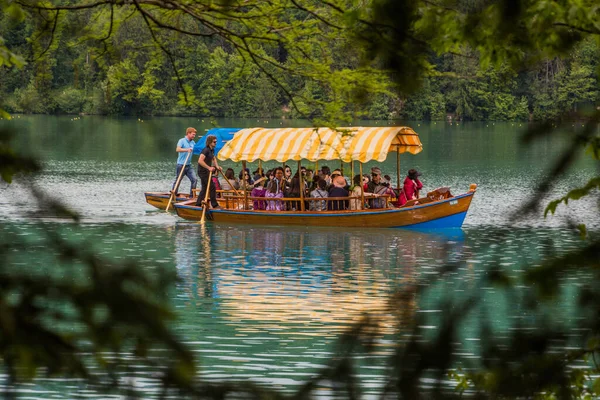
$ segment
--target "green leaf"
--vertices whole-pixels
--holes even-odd
[[[579,229],[580,236],[582,240],[586,238],[587,236],[587,229],[585,224],[579,224],[577,227],[578,231]]]
[[[563,202],[567,205],[569,200],[578,200],[590,194],[591,191],[595,189],[600,189],[600,176],[592,178],[584,187],[574,189],[569,192],[563,197],[559,199],[551,201],[547,206],[544,212],[544,216],[545,218],[550,211],[553,215],[556,209],[559,204]]]
[[[587,345],[586,343],[588,349],[594,349],[598,347],[600,347],[600,337],[596,336],[594,336],[587,341]]]
[[[17,2],[9,1],[0,1],[0,8],[3,12],[8,18],[18,22],[22,21],[25,17],[25,13],[23,11],[22,7]]]
[[[593,393],[597,395],[600,395],[600,377],[598,377],[594,379],[594,380],[591,388]]]

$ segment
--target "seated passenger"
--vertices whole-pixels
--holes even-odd
[[[413,200],[419,198],[419,192],[423,187],[423,185],[418,178],[421,174],[415,169],[410,169],[407,176],[404,181],[404,191],[407,201]]]
[[[262,167],[258,167],[253,173],[253,180],[256,181],[261,178],[265,176],[264,172]]]
[[[267,180],[267,182],[272,180],[274,177],[274,169],[271,169],[266,172],[265,176]]]
[[[337,176],[333,181],[332,186],[329,191],[329,197],[349,197],[349,192],[345,188],[347,183],[345,179],[341,176]],[[328,203],[328,210],[333,211],[344,210],[348,208],[348,200],[329,200]]]
[[[331,172],[330,168],[326,166],[322,166],[319,176],[320,179],[324,179],[326,182],[328,190],[329,188],[330,187],[332,182],[331,179]]]
[[[305,180],[306,178],[307,170],[305,166],[301,166],[300,168],[301,174],[301,175]]]
[[[328,185],[327,190],[329,190],[332,188],[334,180],[339,176],[341,176],[341,172],[340,174],[339,170],[334,170],[329,177],[331,179],[328,181]]]
[[[284,167],[284,178],[289,186],[290,183],[291,185],[292,175],[292,171],[290,166],[286,165]]]
[[[284,169],[278,166],[275,170],[275,175],[273,179],[267,184],[266,198],[284,198],[284,191],[286,187],[286,182],[284,178]],[[282,201],[278,201],[268,200],[266,208],[267,210],[276,211],[285,211],[285,205]]]
[[[333,183],[338,176],[341,176],[346,181],[346,185],[343,187],[347,190],[349,190],[350,187],[347,182],[345,177],[344,177],[339,169],[337,169],[333,171],[331,175],[331,182]],[[331,189],[331,185],[332,186],[330,183],[328,190]]]
[[[254,181],[253,180],[250,175],[250,172],[248,168],[244,169],[243,168],[241,172],[240,170],[239,179],[240,189],[243,190],[248,190],[248,191],[252,190]]]
[[[312,184],[314,174],[312,169],[307,169],[306,172],[305,178],[305,182],[307,182],[307,186],[311,184]]]
[[[350,199],[349,206],[349,210],[359,210],[363,208],[361,206],[363,189],[362,188],[362,181],[363,179],[360,174],[354,176],[352,190],[350,195],[356,199]]]
[[[211,179],[212,181],[216,191],[218,191],[222,190],[218,177],[215,175],[213,175]],[[218,192],[217,197],[221,197],[223,196],[219,193]]]
[[[382,185],[387,186],[387,190],[385,194],[389,195],[388,201],[394,203],[398,200],[396,198],[396,194],[394,191],[392,187],[391,177],[388,175],[384,175],[382,179]]]
[[[250,196],[253,197],[266,197],[267,190],[265,187],[266,178],[262,177],[255,182],[255,186],[252,190]],[[267,206],[266,201],[259,200],[253,199],[253,210],[265,210]]]
[[[389,184],[386,185],[382,180],[382,176],[380,168],[376,167],[372,167],[371,172],[372,177],[367,187],[366,192],[371,193],[377,198],[370,200],[369,204],[371,208],[386,208],[386,197],[378,197],[387,194]]]
[[[331,172],[331,176],[332,180],[337,176],[342,176],[342,173],[340,169],[336,169]]]
[[[324,179],[319,179],[318,176],[314,176],[317,180],[317,188],[310,193],[310,198],[327,198],[329,195],[326,189],[327,184]],[[312,211],[323,211],[327,209],[327,205],[325,199],[320,201],[310,201],[309,209]]]
[[[312,181],[307,183],[308,188],[307,189],[310,197],[310,193],[314,190],[318,189],[318,181],[321,180],[320,176],[318,174],[314,174],[313,177]]]
[[[363,190],[366,191],[367,191],[368,185],[370,181],[371,180],[369,175],[365,174],[364,176],[363,174]]]
[[[232,168],[228,168],[225,173],[224,176],[219,179],[220,185],[223,191],[224,190],[230,190],[239,189],[239,183]]]
[[[398,188],[396,192],[396,202],[393,204],[397,207],[400,207],[407,203],[407,199],[403,188],[401,187],[402,188]]]
[[[301,185],[300,176],[298,172],[296,172],[291,181],[290,185],[285,193],[285,197],[290,198],[301,198]],[[300,201],[289,201],[288,204],[288,210],[294,210],[298,211],[301,210],[301,206]]]

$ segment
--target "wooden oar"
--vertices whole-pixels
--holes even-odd
[[[172,200],[174,199],[184,172],[187,164],[187,161],[192,153],[193,152],[188,152],[188,154],[185,159],[182,170],[181,170],[176,182],[175,186],[171,193],[167,207],[164,211],[168,211],[170,207]]]
[[[208,179],[206,192],[202,211],[201,221],[202,225],[205,221],[206,210],[208,207],[208,199],[210,190],[210,186],[212,182],[212,175],[213,171],[211,170],[209,174],[209,178]]]
[[[231,182],[225,175],[222,170],[219,170],[217,169],[222,175],[228,183],[238,197],[240,195],[238,191],[236,190]]]

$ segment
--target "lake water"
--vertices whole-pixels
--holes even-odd
[[[410,327],[417,320],[426,336],[434,335],[443,315],[445,300],[463,298],[474,291],[480,302],[464,319],[456,354],[459,363],[479,359],[479,319],[486,317],[500,336],[516,323],[534,318],[515,300],[499,289],[481,284],[490,268],[500,267],[516,278],[525,269],[540,263],[545,257],[579,248],[584,244],[570,224],[585,222],[594,235],[599,229],[597,196],[559,207],[557,214],[544,219],[542,211],[514,219],[514,212],[532,195],[567,141],[563,138],[545,139],[529,147],[520,144],[519,135],[525,127],[510,123],[409,123],[420,135],[425,150],[416,156],[408,154],[401,157],[401,169],[418,168],[426,190],[449,185],[455,194],[465,192],[472,182],[479,185],[462,230],[439,232],[414,232],[384,229],[356,229],[196,224],[154,209],[144,202],[144,191],[168,191],[175,175],[175,144],[190,125],[202,132],[210,127],[209,122],[191,118],[114,119],[97,117],[18,116],[11,121],[1,121],[0,125],[14,128],[18,133],[13,147],[41,158],[45,169],[34,184],[58,197],[82,216],[79,226],[48,217],[31,218],[36,207],[27,202],[26,182],[0,183],[0,234],[34,236],[40,224],[57,228],[62,236],[92,246],[99,254],[119,260],[136,259],[142,264],[176,270],[180,280],[173,291],[172,304],[179,316],[173,328],[198,356],[202,378],[211,381],[250,381],[290,394],[331,360],[337,337],[367,313],[379,318],[383,333],[375,352],[362,354],[359,375],[364,393],[373,396],[381,391],[387,371],[385,361],[394,348],[394,328]],[[21,398],[108,398],[77,382],[41,378],[15,389]],[[594,163],[581,159],[556,183],[547,201],[585,183],[598,172]],[[585,274],[568,279],[552,311],[555,318],[569,326],[577,324],[573,288],[587,280]],[[152,371],[141,368],[131,378],[144,397],[157,397],[158,383]],[[304,121],[220,120],[220,127],[279,126],[306,126]],[[396,180],[396,159],[392,156],[381,167]],[[405,294],[395,308],[401,310],[401,316],[390,307],[390,295]],[[34,268],[48,260],[34,255],[28,260]],[[451,273],[443,273],[443,265],[455,265]],[[223,162],[224,167],[231,166],[238,172],[241,166]],[[383,122],[369,121],[361,124],[374,126]],[[326,386],[318,395],[328,397]],[[333,170],[339,163],[328,162]]]

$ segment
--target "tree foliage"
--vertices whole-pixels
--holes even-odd
[[[13,112],[179,115],[288,117],[287,109],[294,109],[292,116],[324,118],[331,121],[364,118],[444,119],[446,115],[465,120],[518,120],[559,118],[563,109],[573,111],[598,103],[599,48],[596,29],[585,12],[592,5],[536,1],[509,2],[392,2],[379,0],[365,3],[343,0],[301,3],[288,0],[269,2],[195,2],[179,5],[150,1],[137,1],[132,4],[108,1],[73,4],[58,1],[46,4],[23,0],[7,3],[0,24],[6,67],[27,59],[27,68],[0,75],[0,88],[5,108]],[[83,102],[55,101],[64,93],[73,93],[71,89],[82,90]],[[261,100],[241,99],[241,94]]]
[[[12,111],[51,112],[83,111],[119,114],[156,113],[222,115],[273,115],[288,105],[292,116],[309,117],[317,124],[334,124],[357,116],[441,118],[448,112],[462,119],[542,119],[587,118],[583,129],[565,129],[572,143],[540,182],[536,195],[521,211],[539,210],[540,200],[586,147],[597,161],[599,111],[585,108],[598,102],[599,7],[592,1],[507,0],[421,1],[374,0],[367,2],[342,1],[230,1],[164,2],[155,0],[70,2],[62,1],[0,0],[0,63],[3,105]],[[0,297],[0,357],[12,381],[30,377],[40,370],[88,378],[80,351],[91,350],[97,363],[109,371],[113,366],[100,356],[103,350],[134,352],[144,362],[151,362],[146,350],[152,341],[175,354],[163,375],[165,386],[172,384],[197,396],[223,398],[228,394],[277,399],[279,394],[250,385],[195,385],[193,360],[165,326],[171,314],[160,306],[168,278],[142,276],[131,265],[115,266],[63,241],[56,233],[45,232],[40,246],[51,250],[59,263],[83,265],[83,281],[66,287],[63,281],[38,281],[9,271],[12,242],[0,248],[3,274]],[[581,250],[557,257],[550,257],[527,269],[520,282],[515,282],[499,267],[488,272],[480,284],[503,288],[511,300],[517,288],[526,288],[523,302],[532,312],[543,311],[543,304],[555,300],[560,276],[586,268],[591,282],[576,293],[586,335],[569,350],[565,327],[544,324],[517,326],[510,338],[493,338],[484,319],[482,326],[483,365],[464,374],[455,370],[453,343],[462,317],[479,302],[475,296],[461,304],[448,303],[442,327],[434,339],[424,342],[416,320],[407,346],[400,346],[391,359],[386,394],[418,399],[421,378],[434,376],[433,397],[444,397],[440,385],[448,372],[458,381],[458,389],[473,388],[479,398],[568,398],[599,395],[598,365],[582,372],[568,367],[575,360],[586,362],[599,354],[600,315],[598,264],[600,249],[597,240],[589,240]],[[297,392],[297,398],[309,398],[317,382],[330,380],[343,397],[359,396],[352,353],[360,344],[369,349],[376,327],[367,319],[340,340],[339,356]],[[7,183],[17,174],[34,172],[39,168],[35,161],[13,153],[6,132],[0,139],[0,172]],[[598,193],[597,177],[547,206],[550,213],[560,204]],[[33,195],[54,214],[75,218],[66,208],[34,191]],[[552,120],[528,130],[525,143],[555,131]],[[60,321],[81,321],[82,329],[74,336],[60,330]],[[440,278],[457,267],[451,263],[440,270]],[[405,292],[389,302],[395,311]],[[46,299],[46,306],[39,308],[36,298]],[[141,311],[131,316],[127,308]]]

